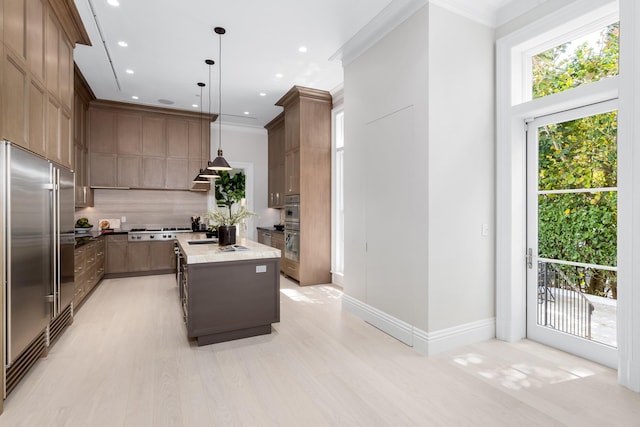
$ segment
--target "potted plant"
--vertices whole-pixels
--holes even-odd
[[[245,187],[246,177],[241,171],[233,175],[226,171],[219,171],[220,178],[215,181],[215,193],[217,208],[216,210],[208,212],[205,216],[218,232],[218,240],[220,246],[235,244],[236,238],[236,225],[255,214],[247,210],[245,206],[239,206],[234,208],[234,205],[239,203],[245,196]]]

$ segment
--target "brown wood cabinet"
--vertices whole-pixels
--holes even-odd
[[[187,190],[191,188],[191,178],[209,161],[210,121],[215,120],[215,115],[203,115],[182,111],[106,101],[94,101],[90,105],[89,112],[90,182],[92,187],[160,189]]]
[[[173,240],[155,241],[142,241],[128,242],[128,234],[105,235],[107,244],[106,249],[106,260],[105,273],[109,275],[108,277],[123,277],[135,275],[157,274],[173,272],[176,267],[176,260]]]
[[[121,235],[111,235],[105,236],[106,240],[106,253],[105,274],[110,274],[125,273],[129,272],[128,235],[125,234]]]
[[[281,251],[280,266],[280,271],[285,273],[284,238],[284,233],[280,231],[275,231],[258,228],[257,231],[258,239],[258,243],[264,244],[280,250]]]
[[[283,270],[283,265],[285,261],[285,254],[284,233],[282,232],[273,232],[272,235],[271,246],[280,250],[281,254],[281,259],[280,268],[282,272]]]
[[[148,241],[142,242],[131,242],[128,246],[128,253],[129,263],[128,272],[132,272],[147,271],[151,270],[151,248],[152,242]]]
[[[59,164],[73,169],[76,157],[73,145],[73,94],[74,90],[73,59],[73,48],[76,43],[91,44],[78,13],[73,3],[57,0],[14,0],[3,2],[2,44],[0,48],[2,91],[2,100],[0,108],[0,136],[49,159]]]
[[[268,132],[268,207],[273,208],[280,208],[284,207],[285,182],[285,130],[284,113],[283,112],[265,126]]]
[[[100,281],[104,277],[105,255],[105,241],[103,236],[95,240],[78,247],[75,250],[75,276],[74,280],[75,284],[75,289],[73,301],[74,307],[78,307],[86,297]]]
[[[275,104],[284,107],[285,187],[285,195],[300,194],[300,208],[299,263],[285,259],[283,271],[298,280],[301,285],[331,283],[331,120],[332,98],[330,92],[295,86]]]
[[[89,103],[95,96],[77,67],[75,67],[74,78],[74,104],[73,137],[75,161],[75,177],[76,181],[75,192],[75,207],[86,207],[93,206],[94,202],[93,191],[89,184],[89,155],[87,139],[87,127]]]
[[[174,241],[159,241],[157,242],[153,242],[150,249],[150,268],[152,271],[165,270],[172,270],[176,268],[176,256],[174,250]]]

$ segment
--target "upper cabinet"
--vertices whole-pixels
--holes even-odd
[[[280,208],[284,207],[285,181],[285,130],[284,113],[283,112],[265,126],[268,132],[268,208]]]
[[[130,104],[95,100],[90,103],[88,128],[90,160],[90,186],[95,187],[187,190],[191,188],[191,177],[209,161],[210,122],[215,119],[215,115],[201,115],[196,113]]]
[[[296,85],[275,104],[284,107],[284,129],[285,165],[285,194],[301,194],[304,187],[324,191],[325,187],[330,189],[331,110],[332,106],[332,98],[330,93],[325,91],[297,86]]]
[[[88,127],[89,103],[96,98],[78,68],[74,66],[74,91],[73,114],[73,141],[75,161],[75,177],[76,181],[75,192],[75,203],[76,207],[86,207],[93,206],[93,191],[90,187],[89,180],[89,162],[88,139]]]
[[[75,169],[76,156],[74,145],[73,117],[74,113],[74,90],[73,49],[76,43],[91,44],[73,2],[68,0],[13,0],[3,2],[2,42],[0,46],[2,101],[0,107],[0,133],[1,137],[64,166]]]

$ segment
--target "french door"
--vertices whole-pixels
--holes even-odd
[[[617,101],[613,100],[537,118],[527,125],[527,336],[532,339],[614,368],[617,364],[617,324]]]

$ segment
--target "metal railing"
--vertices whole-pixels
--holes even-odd
[[[538,306],[537,321],[539,325],[550,327],[557,330],[584,338],[591,339],[591,320],[594,306],[583,293],[580,287],[573,282],[567,275],[554,264],[541,262],[538,265]]]

